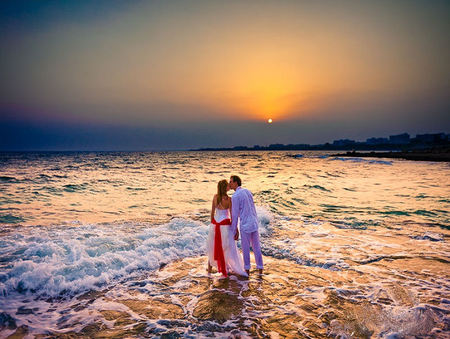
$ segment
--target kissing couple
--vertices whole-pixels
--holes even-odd
[[[263,269],[263,262],[260,248],[260,244],[258,228],[258,220],[252,194],[249,190],[241,187],[241,179],[237,176],[233,174],[230,178],[229,184],[226,180],[219,181],[217,187],[217,194],[215,194],[212,202],[211,217],[207,246],[208,260],[208,273],[211,273],[212,267],[216,267],[223,277],[227,277],[229,272],[248,277],[250,269],[250,245],[253,250],[257,269],[258,269],[261,276]],[[243,255],[243,260],[240,255],[237,248],[236,242],[239,238],[238,221],[240,219],[240,226],[241,244]],[[232,188],[235,192],[231,198],[226,193]]]

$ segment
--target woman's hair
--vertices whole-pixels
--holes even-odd
[[[221,202],[223,197],[226,196],[227,196],[227,188],[228,184],[227,180],[224,179],[219,181],[217,187],[217,204],[218,206]]]

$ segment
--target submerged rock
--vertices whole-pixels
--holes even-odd
[[[243,301],[239,299],[237,295],[219,290],[211,290],[202,295],[199,299],[193,313],[193,316],[202,320],[215,320],[222,323],[240,314],[243,308]]]
[[[4,328],[13,329],[17,327],[16,324],[15,320],[9,315],[3,312],[1,313],[0,314],[0,328]]]

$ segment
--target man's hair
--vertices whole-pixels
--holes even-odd
[[[237,186],[241,186],[241,180],[239,176],[233,175],[232,174],[231,179],[239,185]]]

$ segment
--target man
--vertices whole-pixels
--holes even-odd
[[[250,244],[253,250],[257,269],[259,270],[259,274],[262,274],[263,270],[263,262],[260,248],[260,244],[258,228],[258,220],[252,194],[249,190],[241,187],[241,179],[237,176],[233,175],[230,178],[229,187],[235,191],[232,197],[232,217],[231,232],[235,232],[235,239],[239,239],[239,232],[237,229],[238,219],[240,219],[241,245],[242,247],[244,263],[244,268],[248,275],[250,268]]]

